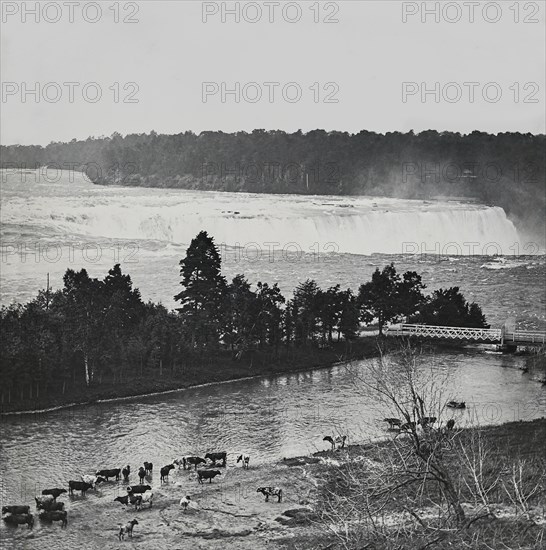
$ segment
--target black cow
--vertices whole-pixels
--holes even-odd
[[[212,465],[215,466],[217,461],[222,460],[222,466],[225,467],[226,465],[227,457],[227,453],[225,452],[220,452],[216,453],[208,453],[205,455],[205,459],[208,459],[212,461]]]
[[[40,507],[41,508],[45,511],[63,511],[65,506],[64,502],[60,502],[52,501],[51,502],[47,502],[43,503]]]
[[[51,495],[55,498],[54,499],[58,498],[61,494],[65,493],[68,491],[66,489],[58,488],[54,488],[52,489],[48,489],[42,490],[42,495]]]
[[[30,506],[22,505],[9,505],[7,506],[3,506],[2,509],[2,514],[8,513],[12,514],[21,515],[28,515],[30,512]]]
[[[8,523],[8,524],[17,526],[18,525],[27,524],[29,529],[33,526],[34,522],[34,518],[32,514],[11,514],[2,518],[4,522]]]
[[[191,465],[195,465],[195,470],[197,470],[197,466],[201,463],[206,463],[206,460],[197,456],[189,456],[187,457],[183,457],[183,465],[184,471],[186,468],[186,464],[189,464],[191,469]]]
[[[198,482],[202,484],[203,483],[203,479],[209,479],[209,483],[211,483],[212,479],[218,475],[221,475],[221,472],[217,470],[201,470],[197,472],[198,476]]]
[[[73,495],[74,490],[78,490],[81,491],[82,496],[85,495],[86,491],[92,488],[92,484],[81,481],[77,481],[71,480],[67,483],[69,483],[69,495]]]
[[[144,466],[145,472],[147,475],[152,473],[153,467],[153,463],[149,462],[144,462]]]
[[[165,466],[160,469],[160,475],[161,473],[160,480],[162,482],[167,480],[165,478],[169,476],[170,470],[174,469],[176,467],[172,464],[170,464]]]
[[[127,486],[127,492],[131,494],[135,494],[144,493],[147,491],[152,489],[153,488],[149,485],[135,485],[131,486]]]
[[[61,521],[61,527],[66,527],[68,522],[67,519],[67,511],[45,511],[39,514],[40,519],[47,522]]]
[[[139,482],[142,484],[145,480],[146,473],[144,467],[140,467],[138,473],[139,478]]]
[[[123,474],[124,481],[129,481],[130,469],[130,465],[126,465],[122,470],[122,476]]]
[[[282,499],[282,489],[281,489],[277,487],[259,487],[256,492],[258,492],[262,493],[265,497],[265,502],[268,502],[270,496],[277,496],[278,498],[278,502],[280,503]]]
[[[37,509],[44,508],[46,504],[49,504],[55,501],[53,495],[42,495],[44,496],[35,497],[36,505]]]
[[[108,482],[110,477],[115,477],[116,481],[120,479],[120,474],[121,470],[120,468],[116,468],[114,469],[106,469],[98,471],[95,475],[100,476],[104,477]]]

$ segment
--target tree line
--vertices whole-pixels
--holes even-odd
[[[1,167],[29,169],[46,165],[83,170],[92,181],[98,184],[248,192],[387,196],[425,199],[439,196],[466,197],[504,208],[507,214],[517,218],[522,226],[543,237],[546,205],[542,184],[546,176],[546,136],[505,132],[496,135],[475,131],[467,135],[451,132],[424,131],[419,133],[389,132],[385,134],[363,131],[356,134],[320,130],[290,133],[258,129],[248,133],[203,132],[198,135],[188,131],[174,135],[146,134],[114,135],[66,143],[54,142],[45,146],[0,146]]]
[[[69,387],[122,383],[132,377],[183,377],[187,367],[196,368],[217,353],[228,354],[235,362],[254,350],[268,349],[273,357],[277,357],[281,348],[327,347],[335,341],[345,341],[348,345],[358,337],[362,326],[376,323],[381,334],[386,324],[403,318],[422,323],[477,327],[488,326],[479,305],[467,303],[457,287],[436,291],[429,296],[422,294],[425,287],[418,273],[410,271],[400,275],[392,264],[374,272],[370,281],[363,283],[355,294],[351,289],[342,290],[339,284],[324,290],[313,280],[307,280],[298,285],[288,301],[282,294],[277,284],[257,283],[254,290],[243,274],[237,275],[229,283],[221,272],[221,257],[213,239],[203,230],[192,240],[185,257],[180,261],[181,291],[175,298],[179,306],[171,312],[159,303],[145,302],[127,274],[116,264],[102,280],[90,277],[85,269],[78,271],[68,269],[63,278],[64,287],[54,292],[49,289],[41,290],[32,302],[1,307],[0,314],[0,358],[2,377],[2,402],[38,398],[51,387],[62,388],[62,394]]]

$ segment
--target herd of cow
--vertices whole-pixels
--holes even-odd
[[[224,468],[227,463],[227,452],[207,453],[204,458],[188,455],[174,460],[169,464],[160,468],[160,483],[168,482],[169,472],[177,466],[185,470],[193,466],[197,475],[197,480],[201,484],[208,479],[210,484],[216,476],[221,475],[219,470],[210,468],[198,469],[199,464],[205,464],[210,461],[209,466],[216,467],[218,462]],[[41,496],[35,497],[36,507],[39,512],[39,519],[48,523],[60,520],[62,528],[68,525],[68,515],[65,509],[65,503],[57,500],[62,494],[67,493],[65,488],[43,489]],[[126,506],[134,506],[136,510],[140,510],[144,504],[153,505],[153,496],[152,487],[145,483],[146,477],[152,475],[154,465],[148,461],[138,469],[139,484],[127,486],[127,495],[115,497],[114,501]],[[131,471],[130,464],[122,468],[106,469],[99,470],[93,475],[81,475],[81,480],[70,480],[68,484],[68,494],[73,495],[75,491],[79,491],[83,497],[89,489],[97,490],[97,485],[108,481],[112,478],[118,481],[123,475],[123,481],[128,482]],[[34,517],[28,505],[10,505],[2,507],[3,521],[11,526],[27,525],[30,530],[34,524]],[[276,496],[281,503],[282,498],[282,489],[275,487],[259,487],[256,492],[263,494],[267,503],[270,496]],[[134,526],[139,522],[135,519],[124,525],[119,524],[118,539],[123,540],[126,534],[131,538]],[[250,458],[248,454],[243,453],[237,456],[237,463],[241,462],[243,469],[248,469]],[[190,496],[185,496],[180,501],[180,505],[185,511],[190,503]]]

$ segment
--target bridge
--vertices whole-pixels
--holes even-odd
[[[510,331],[506,325],[500,329],[468,328],[461,327],[441,326],[410,324],[402,324],[389,327],[385,333],[388,336],[409,336],[467,342],[496,344],[500,345],[502,349],[508,350],[517,348],[517,346],[540,346],[546,344],[546,332],[542,331],[529,331],[515,330],[515,327],[510,327]]]

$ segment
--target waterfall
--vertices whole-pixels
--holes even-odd
[[[230,246],[243,246],[254,243],[261,247],[288,248],[309,252],[316,250],[367,255],[375,253],[437,253],[459,255],[473,255],[516,254],[520,239],[516,229],[502,208],[455,201],[425,201],[379,198],[270,195],[261,195],[149,189],[97,188],[83,196],[13,198],[3,203],[2,222],[36,227],[59,234],[97,239],[101,238],[188,244],[199,231],[205,230],[214,237],[217,243]]]

